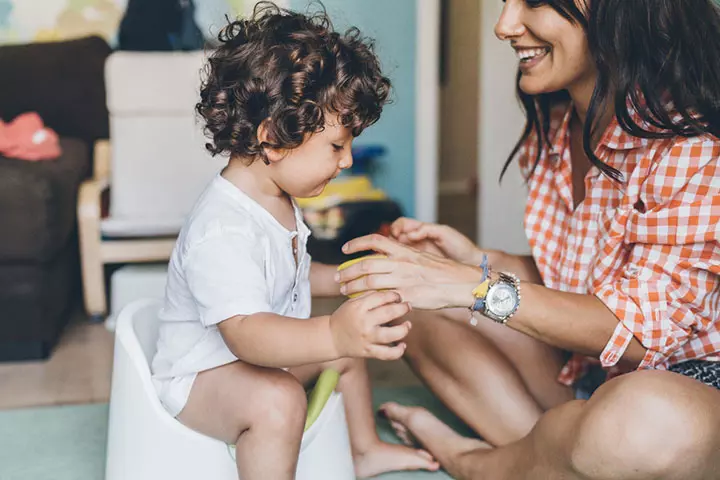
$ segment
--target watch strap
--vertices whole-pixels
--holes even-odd
[[[488,290],[496,284],[501,283],[513,286],[516,292],[518,301],[514,310],[507,315],[501,316],[496,315],[488,309],[488,306],[485,298],[483,299],[482,306],[482,310],[477,310],[483,315],[498,323],[505,324],[516,312],[519,307],[519,303],[521,298],[520,291],[520,283],[519,278],[515,275],[502,272],[497,272],[498,278],[489,283]]]

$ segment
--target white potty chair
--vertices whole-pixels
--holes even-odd
[[[209,479],[218,480],[237,480],[236,466],[231,451],[225,443],[205,436],[187,428],[170,416],[160,403],[151,380],[150,363],[155,352],[158,335],[160,300],[137,300],[124,308],[118,316],[117,323],[109,421],[106,472],[106,480],[156,480],[160,479],[189,480]],[[344,408],[341,394],[333,391],[318,418],[306,432],[303,437],[296,476],[296,480],[350,480],[355,479]]]

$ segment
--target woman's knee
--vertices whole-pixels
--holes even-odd
[[[700,467],[711,458],[712,450],[718,448],[720,421],[718,413],[712,411],[711,396],[704,398],[703,392],[704,386],[694,381],[668,372],[642,371],[616,378],[600,388],[592,398],[586,403],[577,428],[577,438],[572,448],[572,464],[575,469],[591,478],[604,478],[604,474],[617,473],[618,467],[626,470],[630,478],[658,478],[662,476],[682,474],[676,470],[682,468],[684,473]]]

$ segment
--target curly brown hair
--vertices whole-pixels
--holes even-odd
[[[258,157],[264,158],[263,147],[292,149],[301,145],[307,135],[324,129],[326,114],[337,115],[341,123],[356,136],[379,119],[390,90],[390,81],[382,74],[372,41],[362,36],[358,28],[352,28],[343,35],[335,32],[324,8],[317,14],[305,15],[280,8],[272,2],[260,2],[250,18],[228,22],[218,35],[220,45],[209,58],[196,111],[205,121],[205,133],[212,141],[205,146],[213,155],[224,154],[254,159]],[[260,144],[257,135],[258,128],[265,119],[271,144]]]

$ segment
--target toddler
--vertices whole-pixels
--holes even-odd
[[[338,295],[334,267],[312,264],[306,249],[309,232],[292,197],[318,196],[333,178],[352,165],[351,146],[354,138],[379,118],[391,84],[382,74],[371,45],[354,29],[344,35],[334,32],[325,13],[305,17],[264,2],[249,19],[230,22],[219,35],[220,45],[210,58],[197,109],[211,142],[206,146],[212,153],[229,155],[228,165],[210,184],[199,199],[179,237],[171,258],[157,354],[153,360],[153,381],[164,407],[186,426],[236,446],[238,471],[243,480],[294,478],[307,408],[304,387],[328,367],[341,373],[338,389],[344,394],[356,475],[366,477],[392,470],[439,468],[428,452],[381,442],[376,433],[367,372],[362,358],[397,359],[403,355],[409,323],[392,326],[388,323],[404,316],[410,309],[394,292],[377,292],[347,301],[333,315],[309,318],[311,295]]]

